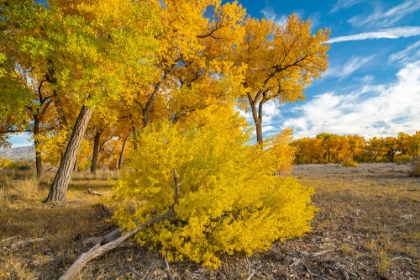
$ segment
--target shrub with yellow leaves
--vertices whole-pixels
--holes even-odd
[[[153,217],[163,214],[174,204],[174,182],[173,173],[175,169],[179,175],[179,196],[174,208],[176,215],[163,221],[151,225],[137,234],[135,238],[140,245],[158,249],[169,261],[187,259],[211,268],[217,268],[221,263],[220,255],[225,254],[231,255],[240,252],[248,254],[268,249],[274,241],[301,236],[310,229],[310,221],[313,217],[315,208],[310,205],[313,189],[301,186],[295,178],[272,175],[278,171],[279,164],[272,164],[278,160],[283,168],[294,159],[281,159],[281,154],[290,158],[290,153],[280,153],[276,145],[285,145],[285,141],[277,137],[269,141],[266,148],[249,145],[249,136],[241,118],[230,109],[225,109],[222,113],[212,114],[212,122],[200,125],[195,124],[160,122],[148,126],[138,138],[140,150],[133,153],[115,188],[116,192],[115,201],[118,206],[113,219],[125,230],[131,230]],[[286,132],[283,137],[290,138],[290,133]]]

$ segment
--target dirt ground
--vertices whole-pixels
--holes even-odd
[[[313,230],[301,238],[274,243],[271,250],[250,256],[225,256],[225,263],[216,271],[208,270],[188,261],[169,263],[169,270],[161,256],[155,251],[150,251],[128,244],[90,262],[76,278],[81,279],[172,279],[240,279],[414,279],[420,279],[420,178],[409,177],[410,165],[362,164],[355,168],[328,165],[296,165],[291,173],[304,185],[314,187],[316,192],[312,203],[319,209],[312,223]],[[0,265],[4,274],[0,278],[9,279],[58,279],[80,254],[89,250],[90,246],[82,246],[82,240],[92,236],[102,236],[113,230],[112,225],[104,221],[106,214],[100,206],[101,197],[86,203],[87,194],[82,186],[72,185],[69,192],[76,190],[67,205],[44,205],[36,201],[18,209],[7,209],[0,212]],[[12,249],[12,244],[17,241],[45,236],[44,241]],[[103,187],[90,185],[93,190],[104,192]],[[47,192],[46,188],[40,190],[39,196],[44,197]]]

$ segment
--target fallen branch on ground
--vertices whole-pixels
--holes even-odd
[[[91,260],[111,250],[117,248],[121,244],[141,230],[152,224],[159,222],[170,217],[175,216],[174,206],[178,203],[179,184],[178,183],[178,175],[176,170],[174,170],[175,192],[174,199],[174,203],[167,212],[148,221],[139,226],[135,229],[128,232],[111,242],[101,245],[101,243],[98,243],[87,252],[83,253],[59,279],[62,280],[72,279],[80,270],[84,266]]]
[[[91,194],[95,195],[102,196],[102,194],[98,192],[93,190],[90,188],[88,188],[88,193]]]
[[[115,240],[121,236],[121,232],[119,228],[116,229],[107,235],[98,237],[91,237],[86,239],[81,243],[85,245],[90,244],[96,244],[98,243],[103,244],[111,242]]]
[[[4,239],[2,239],[2,242],[4,246],[4,243],[9,242],[11,242],[11,240],[19,236],[17,235]]]
[[[11,243],[11,249],[13,250],[27,245],[32,243],[44,241],[45,239],[45,237],[41,238],[29,239],[13,243],[12,245]]]

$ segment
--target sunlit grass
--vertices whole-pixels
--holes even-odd
[[[304,172],[299,173],[301,184],[315,187],[316,194],[313,198],[313,202],[319,209],[318,215],[313,222],[314,229],[326,232],[333,232],[343,235],[343,239],[353,240],[350,243],[343,242],[339,248],[344,256],[350,256],[362,259],[367,258],[374,260],[378,274],[383,276],[388,271],[395,268],[397,261],[406,258],[420,260],[420,182],[401,173],[397,173],[384,167],[380,173],[364,173],[359,170],[353,172],[351,176],[342,176],[343,168],[332,174],[319,173],[306,176]],[[391,176],[395,173],[399,176]]]
[[[316,192],[313,198],[313,204],[320,209],[312,223],[314,232],[318,234],[326,234],[337,242],[326,248],[336,252],[339,256],[363,263],[368,259],[372,269],[384,277],[394,269],[420,269],[420,183],[417,178],[393,171],[387,164],[379,168],[381,174],[361,172],[360,165],[356,168],[347,168],[335,167],[333,174],[324,173],[321,165],[316,167],[318,173],[297,172],[300,184],[314,187]],[[45,204],[41,202],[46,198],[55,174],[52,170],[44,173],[40,179],[34,179],[34,172],[8,171],[0,171],[0,241],[15,236],[15,240],[45,237],[45,242],[33,244],[17,251],[3,250],[0,254],[0,279],[58,279],[64,270],[79,255],[89,249],[82,246],[80,240],[93,236],[99,236],[109,232],[102,230],[109,226],[99,210],[98,203],[103,203],[113,195],[112,180],[118,178],[118,172],[100,171],[95,176],[87,172],[78,172],[73,175],[66,196],[68,202],[56,204]],[[97,266],[106,267],[114,266],[127,261],[118,259],[126,255],[112,253],[94,262],[80,274],[81,279],[98,277]],[[68,259],[65,265],[58,266],[53,261],[63,256]],[[88,188],[102,194],[102,196],[89,194]],[[137,254],[133,259],[142,257]]]

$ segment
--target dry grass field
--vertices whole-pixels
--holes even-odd
[[[226,263],[217,271],[207,270],[187,261],[169,264],[170,275],[163,259],[156,251],[147,251],[130,243],[90,262],[78,275],[76,279],[167,279],[171,276],[176,279],[420,279],[420,178],[409,177],[410,165],[374,164],[361,164],[355,168],[340,167],[336,165],[295,165],[292,175],[298,177],[301,183],[316,188],[313,203],[319,210],[313,222],[313,231],[301,238],[273,244],[271,250],[249,257],[243,256],[225,257]],[[117,178],[116,173],[102,173],[95,177],[82,173],[75,174],[69,187],[66,203],[43,204],[53,177],[52,173],[44,175],[39,184],[28,172],[0,171],[0,279],[58,279],[80,254],[89,250],[91,246],[83,246],[82,241],[88,237],[105,235],[116,227],[105,221],[107,214],[100,206],[103,201],[112,196],[112,184],[107,178]],[[87,192],[89,188],[103,195],[99,196]],[[34,241],[26,244],[19,241]]]

